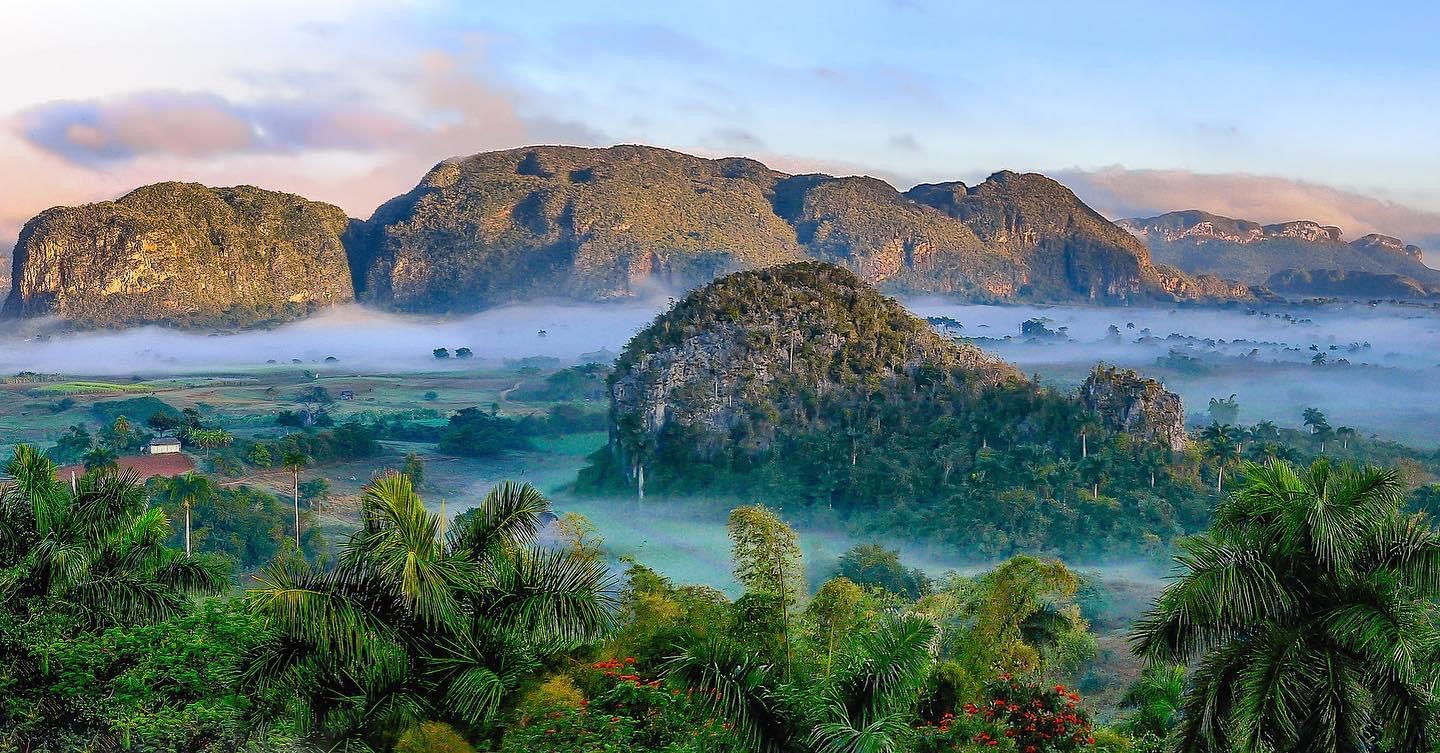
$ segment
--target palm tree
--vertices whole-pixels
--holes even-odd
[[[695,691],[694,697],[710,707],[710,712],[727,721],[750,749],[769,752],[795,749],[824,753],[872,752],[887,753],[906,749],[922,690],[934,664],[940,630],[931,619],[916,614],[887,617],[865,630],[854,632],[831,674],[802,674],[786,682],[784,669],[727,637],[702,638],[681,647],[681,653],[667,664],[667,675]]]
[[[1334,432],[1336,436],[1340,438],[1342,442],[1342,449],[1348,449],[1348,442],[1356,435],[1356,431],[1352,427],[1346,426],[1341,426],[1336,428]]]
[[[88,472],[95,471],[114,470],[118,469],[118,454],[112,449],[102,445],[96,445],[86,452],[82,459],[84,469]]]
[[[0,493],[0,602],[13,606],[38,595],[72,610],[89,625],[99,628],[159,621],[175,615],[188,608],[194,595],[223,593],[229,586],[228,567],[215,559],[186,557],[164,545],[172,531],[162,509],[148,505],[145,491],[134,471],[102,470],[80,478],[74,491],[56,480],[54,464],[34,447],[19,445],[4,470],[15,481]]]
[[[1148,735],[1164,740],[1181,712],[1185,688],[1186,668],[1181,665],[1154,664],[1145,668],[1140,677],[1126,692],[1120,701],[1120,707],[1134,710],[1121,720],[1119,726],[1121,730],[1133,737]]]
[[[1256,444],[1251,446],[1247,453],[1250,459],[1258,463],[1262,463],[1274,460],[1294,463],[1299,461],[1299,455],[1295,449],[1282,443],[1271,441],[1264,444]]]
[[[184,534],[185,552],[187,556],[191,555],[191,512],[194,505],[213,496],[215,492],[214,486],[208,477],[190,472],[166,481],[162,488],[162,493],[167,502],[180,505],[183,509],[185,514]]]
[[[1254,424],[1251,428],[1250,433],[1253,438],[1263,441],[1270,441],[1279,438],[1279,430],[1274,422],[1267,420],[1263,420]]]
[[[188,433],[190,440],[205,450],[207,459],[209,458],[213,449],[226,446],[233,442],[233,435],[222,429],[214,429],[192,428]]]
[[[506,482],[494,488],[477,508],[458,517],[442,537],[440,517],[427,511],[405,475],[392,473],[369,484],[362,500],[362,528],[343,545],[336,567],[321,571],[298,556],[287,558],[262,570],[258,586],[246,596],[252,609],[266,620],[272,636],[250,659],[246,676],[260,689],[276,688],[303,701],[302,734],[322,749],[388,747],[403,730],[428,719],[443,719],[475,736],[485,733],[515,700],[522,685],[546,663],[599,637],[610,625],[614,604],[613,585],[603,563],[568,550],[541,549],[533,546],[549,503],[534,487]]]
[[[1312,434],[1316,433],[1318,427],[1327,423],[1326,414],[1315,408],[1304,408],[1302,415],[1304,425],[1310,428]]]
[[[282,466],[293,474],[295,544],[298,552],[300,550],[301,542],[300,518],[299,509],[299,486],[300,474],[308,462],[308,458],[301,452],[297,450],[286,450],[282,457]]]
[[[1373,751],[1431,751],[1436,743],[1435,689],[1440,679],[1440,634],[1436,603],[1440,598],[1440,537],[1423,515],[1403,516],[1404,488],[1395,471],[1333,465],[1322,458],[1303,470],[1282,462],[1245,466],[1245,484],[1220,505],[1211,531],[1182,542],[1181,577],[1166,588],[1131,637],[1136,651],[1153,662],[1197,662],[1176,739],[1180,751]]]
[[[1223,493],[1223,485],[1225,468],[1231,465],[1240,458],[1240,449],[1233,437],[1233,426],[1222,424],[1213,423],[1201,430],[1200,435],[1206,442],[1206,454],[1216,469],[1217,477],[1216,493]]]

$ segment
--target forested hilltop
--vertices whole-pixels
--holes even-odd
[[[610,379],[611,443],[581,476],[580,489],[675,495],[720,494],[746,499],[785,499],[787,509],[832,510],[865,526],[987,557],[1022,551],[1055,551],[1078,557],[1127,556],[1160,549],[1164,543],[1202,526],[1214,493],[1195,479],[1196,457],[1186,454],[1180,399],[1133,372],[1097,368],[1080,397],[1042,386],[971,345],[946,339],[845,269],[808,262],[730,275],[695,291],[634,337],[619,357]]]

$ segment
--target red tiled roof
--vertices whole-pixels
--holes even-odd
[[[142,455],[122,456],[117,459],[117,464],[122,471],[132,469],[136,471],[142,480],[156,476],[173,477],[196,469],[195,462],[190,456],[182,453],[165,453],[156,455]],[[73,472],[75,476],[83,475],[85,471],[83,465],[69,465],[57,469],[57,477],[61,480],[68,480]]]

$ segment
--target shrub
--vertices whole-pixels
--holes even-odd
[[[394,753],[472,753],[473,749],[465,739],[449,725],[441,722],[429,721],[412,727],[401,736],[394,749]]]

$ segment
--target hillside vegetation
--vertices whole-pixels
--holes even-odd
[[[811,258],[841,265],[889,291],[958,294],[980,300],[1068,300],[1113,303],[1133,300],[1245,296],[1246,290],[1152,266],[1146,248],[1079,201],[1069,190],[1042,175],[999,173],[973,189],[957,183],[919,187],[905,194],[875,178],[787,175],[748,158],[707,159],[652,147],[618,146],[609,148],[529,147],[447,160],[431,170],[414,190],[389,202],[348,236],[356,284],[366,302],[399,310],[464,311],[541,296],[604,299],[634,296],[657,288],[688,289],[727,272]]]
[[[13,252],[13,285],[2,310],[8,316],[54,315],[89,326],[122,326],[159,322],[188,326],[240,326],[296,319],[319,307],[354,299],[341,237],[349,220],[339,208],[291,195],[251,187],[213,188],[187,183],[162,183],[139,188],[115,201],[50,209],[27,222]]]
[[[969,344],[947,340],[845,269],[812,262],[733,274],[695,291],[634,337],[622,353],[610,378],[611,442],[581,477],[581,489],[679,494],[720,493],[746,498],[788,500],[788,506],[836,513],[874,531],[893,531],[952,550],[988,555],[1049,549],[1079,556],[1143,552],[1200,524],[1210,503],[1204,490],[1182,473],[1184,440],[1180,399],[1134,373],[1100,368],[1087,383],[1088,403],[1027,380],[1018,371]]]

